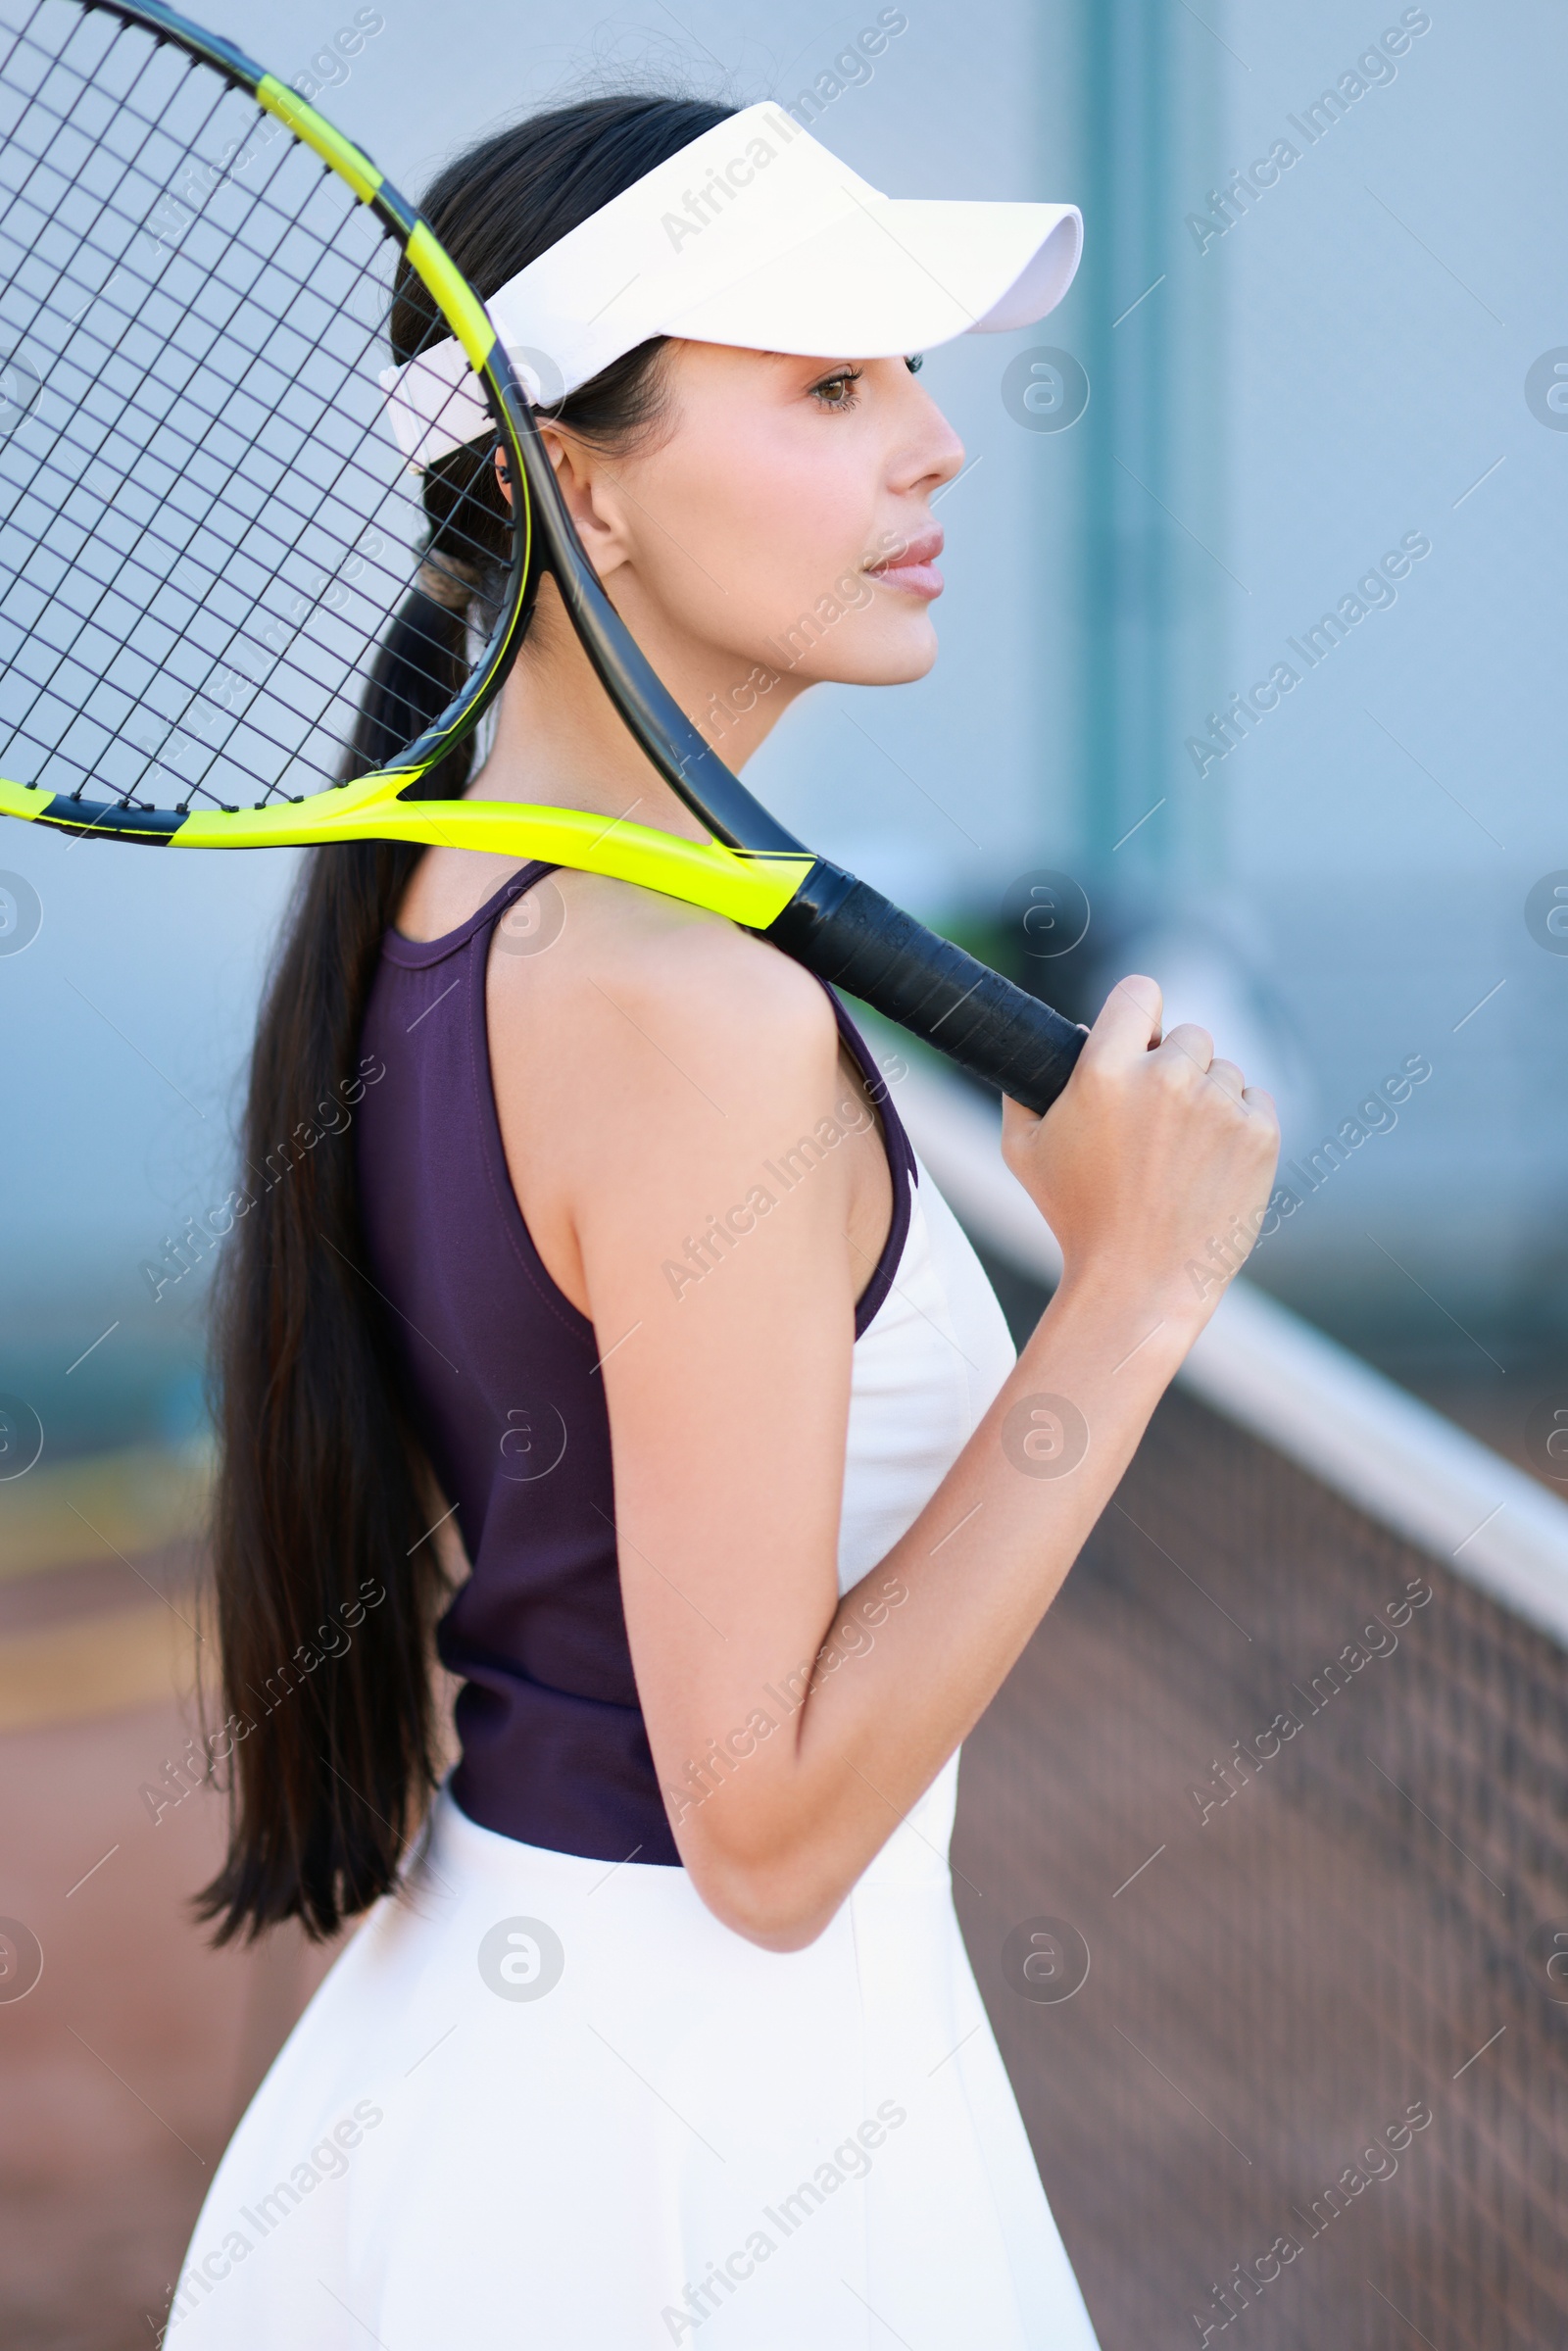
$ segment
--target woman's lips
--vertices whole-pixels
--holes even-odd
[[[934,560],[943,550],[944,534],[940,528],[932,528],[909,539],[898,555],[870,567],[872,576],[927,600],[933,600],[943,592],[945,583]]]

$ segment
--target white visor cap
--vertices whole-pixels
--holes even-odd
[[[530,401],[552,406],[655,334],[806,356],[866,358],[910,355],[969,332],[1002,332],[1039,321],[1061,300],[1076,273],[1082,246],[1082,214],[1069,204],[891,199],[853,172],[772,101],[748,107],[711,128],[592,215],[494,294],[485,305]],[[494,430],[462,345],[449,339],[380,377],[397,442],[408,461],[420,467]]]

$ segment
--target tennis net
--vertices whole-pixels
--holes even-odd
[[[1563,2216],[1568,2185],[1568,1654],[1544,1627],[1539,1578],[1529,1619],[1476,1581],[1368,1512],[1274,1446],[1180,1390],[1169,1395],[1061,1595],[964,1750],[954,1859],[956,1901],[974,1966],[1056,2215],[1106,2351],[1223,2342],[1270,2351],[1371,2351],[1425,2341],[1436,2351],[1557,2351],[1568,2339]],[[969,1214],[969,1227],[1020,1336],[1048,1296]],[[912,1119],[916,1143],[929,1160],[930,1120]]]

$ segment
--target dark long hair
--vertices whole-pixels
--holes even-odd
[[[369,843],[311,852],[284,928],[260,1018],[242,1136],[251,1181],[214,1293],[213,1364],[220,1454],[212,1535],[225,1726],[208,1739],[214,1766],[228,1770],[231,1831],[225,1864],[197,1900],[221,1941],[296,1916],[314,1938],[326,1935],[388,1889],[427,1807],[438,1767],[430,1640],[445,1586],[428,1529],[442,1506],[394,1374],[381,1304],[366,1277],[352,1146],[335,1134],[295,1152],[292,1146],[356,1099],[363,1025],[381,942],[421,854],[417,847]],[[473,147],[443,171],[425,196],[424,217],[469,281],[487,297],[595,211],[734,111],[694,97],[640,94],[594,98],[536,116]],[[425,475],[426,562],[378,654],[344,772],[353,776],[384,763],[446,706],[458,678],[471,597],[484,618],[487,563],[504,554],[504,513],[490,450],[470,446],[444,459]],[[549,412],[585,438],[614,451],[638,444],[663,414],[660,336],[627,354]],[[396,286],[389,332],[400,363],[448,333],[406,266]],[[472,744],[463,744],[424,782],[427,797],[457,797],[467,783]]]

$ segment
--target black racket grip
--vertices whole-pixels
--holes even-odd
[[[842,987],[979,1077],[1039,1114],[1050,1108],[1071,1076],[1087,1032],[920,923],[860,880],[819,859],[791,903],[761,935],[830,984]]]

